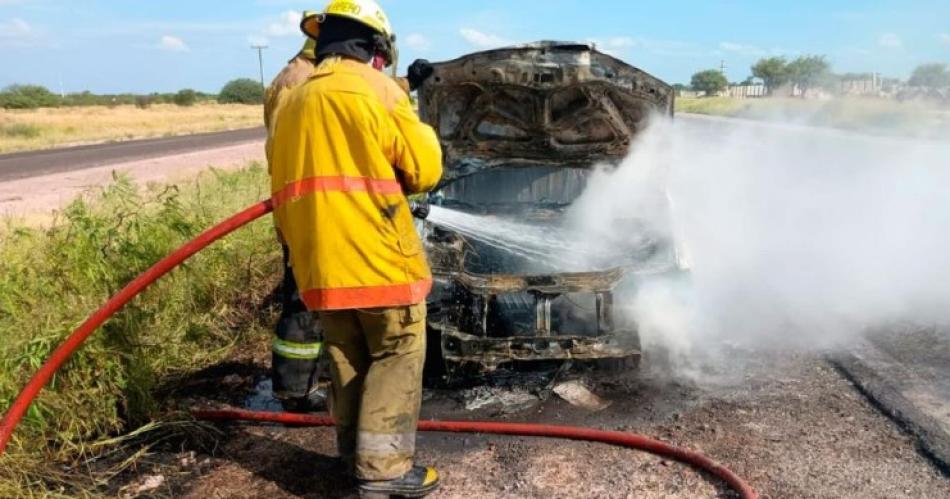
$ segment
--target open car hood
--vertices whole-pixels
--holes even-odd
[[[435,128],[444,147],[446,182],[486,167],[537,164],[588,167],[599,161],[618,161],[626,155],[632,140],[646,125],[647,118],[653,113],[672,114],[674,98],[672,87],[636,68],[598,51],[589,43],[537,42],[533,44],[474,53],[452,61],[434,64],[434,73],[419,90],[419,109],[422,119]]]

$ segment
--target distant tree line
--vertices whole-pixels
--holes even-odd
[[[45,87],[37,85],[11,85],[0,91],[0,108],[9,109],[33,109],[47,107],[109,106],[132,105],[144,109],[156,104],[171,104],[186,107],[205,102],[259,104],[263,103],[263,90],[259,82],[249,79],[238,79],[230,82],[224,86],[219,94],[210,94],[190,89],[184,89],[174,93],[161,93],[139,94],[128,93],[116,94],[97,94],[87,91],[62,95],[54,93]]]
[[[790,85],[797,86],[803,95],[809,90],[817,88],[832,88],[837,82],[870,79],[874,76],[869,73],[855,73],[835,74],[825,56],[815,55],[804,55],[791,60],[780,56],[761,58],[751,68],[751,75],[742,84],[751,85],[756,77],[762,82],[770,95],[780,88]],[[907,82],[909,86],[933,89],[950,87],[950,70],[947,65],[934,63],[921,65],[916,68]],[[730,85],[722,71],[711,69],[694,73],[688,88],[695,91],[705,92],[707,96],[715,95],[723,91]],[[683,90],[687,87],[680,85]]]
[[[931,89],[950,87],[950,70],[946,64],[932,63],[918,66],[912,74],[907,84],[914,87],[921,87]]]

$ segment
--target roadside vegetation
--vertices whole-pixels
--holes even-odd
[[[931,106],[918,102],[900,102],[892,100],[869,98],[839,98],[826,100],[791,98],[750,98],[744,99],[725,97],[697,98],[680,98],[676,102],[677,113],[691,113],[768,121],[781,123],[825,127],[876,134],[929,138],[945,138],[950,136],[950,112],[934,110]]]
[[[217,96],[188,89],[183,89],[176,93],[162,93],[140,94],[125,93],[121,94],[97,94],[87,91],[62,95],[54,93],[45,87],[37,85],[25,85],[15,84],[7,87],[0,91],[0,108],[9,109],[31,109],[57,107],[108,106],[134,105],[144,108],[151,105],[164,104],[191,105],[201,102],[207,103],[216,101]]]
[[[733,117],[802,125],[828,127],[874,134],[944,139],[950,136],[950,71],[946,64],[935,63],[918,65],[906,81],[873,73],[835,73],[827,58],[821,55],[804,55],[793,59],[780,56],[763,57],[751,66],[749,76],[740,83],[727,81],[724,68],[699,71],[693,75],[689,85],[673,85],[677,95],[676,112]]]
[[[177,92],[141,94],[128,93],[114,94],[97,94],[87,91],[65,94],[57,94],[40,85],[25,84],[13,84],[0,90],[0,109],[27,109],[94,106],[111,106],[134,105],[141,108],[147,108],[153,105],[166,104],[173,104],[181,106],[189,106],[199,103],[222,103],[263,104],[263,89],[258,81],[245,78],[229,81],[218,94],[211,94],[189,89],[183,89]]]
[[[235,344],[267,334],[273,320],[265,303],[278,278],[279,254],[270,223],[261,220],[209,248],[153,286],[99,330],[56,377],[54,383],[44,391],[19,428],[6,456],[0,457],[0,497],[45,496],[81,496],[96,488],[97,479],[88,475],[89,463],[111,456],[124,443],[145,433],[174,433],[181,423],[155,423],[159,415],[167,416],[154,390],[165,380],[184,375],[224,359]],[[212,170],[187,184],[140,187],[122,177],[96,195],[85,196],[69,205],[49,228],[22,227],[8,220],[0,231],[0,407],[8,407],[19,390],[50,352],[96,308],[146,268],[208,227],[256,201],[267,198],[266,170],[256,164],[234,173]],[[115,471],[134,464],[135,455],[117,460]],[[130,437],[115,437],[139,429]]]
[[[91,143],[182,135],[247,128],[262,125],[263,121],[261,108],[257,105],[202,103],[193,103],[185,105],[163,104],[143,108],[133,105],[111,106],[91,106],[60,108],[45,108],[26,110],[0,110],[0,154]],[[180,98],[180,102],[187,102],[195,96],[186,92]]]
[[[263,125],[262,111],[263,93],[260,83],[249,79],[236,79],[226,84],[218,94],[209,94],[185,88],[175,93],[126,94],[94,94],[88,91],[59,95],[40,85],[12,85],[0,90],[0,154],[102,142],[185,135],[197,133],[222,131]]]

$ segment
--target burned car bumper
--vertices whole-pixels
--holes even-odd
[[[640,350],[624,343],[629,343],[627,337],[635,335],[635,331],[619,332],[615,335],[592,337],[571,336],[487,338],[463,333],[453,328],[439,328],[442,339],[442,358],[447,363],[451,363],[450,369],[476,369],[482,372],[491,372],[506,364],[521,362],[532,362],[556,360],[593,360],[626,359],[640,356]]]
[[[617,327],[613,304],[614,288],[624,275],[622,268],[603,272],[535,275],[482,275],[463,272],[437,279],[437,291],[433,294],[430,327],[437,334],[445,369],[450,375],[459,372],[490,373],[502,367],[514,364],[545,361],[596,361],[612,359],[638,360],[640,355],[639,340],[635,326]]]

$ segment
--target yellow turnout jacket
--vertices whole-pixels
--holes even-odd
[[[270,149],[277,118],[280,110],[293,88],[306,81],[313,72],[314,64],[304,56],[298,55],[280,72],[265,92],[264,101],[264,120],[267,131],[266,151]]]
[[[430,191],[442,177],[441,147],[434,131],[419,120],[406,93],[390,78],[366,64],[334,56],[323,61],[314,71],[307,82],[292,90],[281,107],[280,119],[276,121],[268,159],[272,172],[272,190],[277,224],[291,252],[291,263],[303,300],[310,310],[334,310],[412,305],[424,301],[431,288],[431,275],[420,239],[416,232],[406,195]]]

